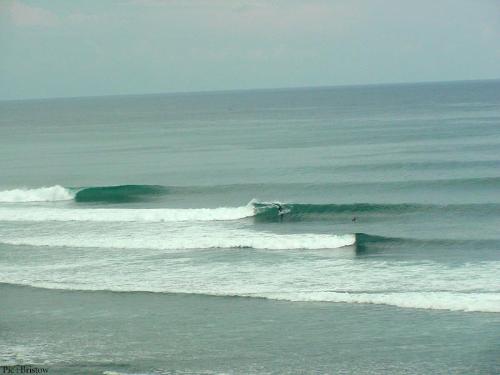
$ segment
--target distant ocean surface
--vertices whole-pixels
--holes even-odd
[[[397,365],[377,366],[381,360],[375,354],[349,366],[322,357],[316,361],[319,373],[356,369],[356,373],[402,373],[411,362],[411,373],[492,373],[499,369],[500,307],[500,81],[481,81],[369,86],[58,99],[0,102],[0,290],[17,309],[0,318],[0,364],[44,365],[63,373],[289,373],[303,373],[314,369],[307,360],[291,365],[262,357],[266,346],[248,362],[248,349],[219,363],[216,355],[192,358],[190,363],[171,364],[207,339],[206,348],[224,338],[225,326],[212,327],[212,342],[186,321],[176,334],[192,335],[192,342],[172,348],[171,357],[161,351],[162,345],[121,347],[122,342],[112,340],[100,349],[90,343],[89,315],[101,323],[118,320],[114,306],[129,312],[153,302],[162,304],[161,314],[166,314],[169,306],[195,303],[196,309],[224,304],[249,304],[248,310],[274,307],[270,314],[285,326],[300,309],[310,309],[317,319],[341,321],[371,311],[382,320],[366,321],[366,331],[397,320],[401,328],[399,338],[418,330],[419,325],[405,325],[395,317],[438,322],[434,329],[461,330],[474,320],[475,349],[471,349],[466,333],[454,348],[434,361],[402,351]],[[72,330],[54,323],[49,340],[41,330],[35,344],[26,338],[36,329],[15,316],[34,322],[58,311],[56,307],[19,308],[31,298],[46,301],[61,299],[61,320],[76,306],[82,306],[74,315],[79,317],[78,341],[71,341]],[[145,342],[153,342],[154,328],[146,325],[170,318],[150,316],[133,324]],[[295,357],[314,358],[306,342],[291,349]],[[93,310],[115,298],[122,298],[101,316]],[[333,345],[325,327],[324,340],[315,344],[319,351]],[[233,319],[231,307],[218,313],[217,320]],[[339,348],[360,350],[355,342],[336,342]],[[293,325],[307,336],[306,324]],[[280,219],[277,203],[285,213]],[[339,313],[331,318],[329,308]]]

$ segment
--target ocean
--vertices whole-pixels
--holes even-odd
[[[490,374],[500,373],[500,81],[478,81],[191,93],[6,101],[0,102],[0,363],[5,369],[62,374]]]

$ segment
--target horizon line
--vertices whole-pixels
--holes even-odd
[[[0,99],[0,102],[42,101],[48,100],[81,99],[120,97],[149,96],[172,95],[193,95],[216,94],[258,91],[282,91],[289,90],[326,89],[356,87],[387,86],[426,84],[455,83],[477,82],[490,81],[499,81],[500,77],[496,78],[464,79],[453,80],[431,81],[413,81],[393,82],[371,83],[362,83],[312,86],[267,87],[255,88],[225,89],[214,89],[187,91],[176,91],[154,92],[123,94],[84,95],[80,96],[65,96],[43,97],[37,97],[10,99]]]

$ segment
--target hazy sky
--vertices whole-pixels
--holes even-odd
[[[72,0],[0,0],[0,99],[212,90],[425,81],[500,78],[500,0],[312,0],[308,1],[288,0],[261,1],[231,0]]]

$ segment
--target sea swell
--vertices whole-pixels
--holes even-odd
[[[292,203],[279,203],[284,213],[283,218],[289,221],[315,221],[330,220],[340,216],[367,215],[396,215],[423,211],[431,209],[433,205],[405,204],[374,204],[364,203],[342,204],[314,204]],[[261,221],[275,221],[279,218],[278,203],[270,202],[254,202],[253,203],[256,213],[256,220]]]
[[[138,202],[148,200],[168,194],[170,190],[168,187],[157,185],[121,185],[117,186],[91,187],[86,188],[82,188],[77,191],[74,197],[75,202],[93,202],[116,203],[121,203]]]
[[[97,202],[102,203],[127,203],[145,201],[166,195],[170,192],[171,188],[165,186],[155,185],[127,185],[107,186],[85,187],[64,187],[60,185],[35,188],[20,188],[0,191],[0,203],[50,202],[74,200],[75,202],[88,203]]]
[[[278,209],[279,205],[284,213],[283,220],[290,221],[331,221],[336,219],[349,220],[361,217],[364,219],[372,218],[378,220],[389,217],[395,217],[403,215],[419,214],[420,213],[441,216],[445,214],[461,214],[465,213],[487,215],[491,214],[500,215],[500,204],[456,204],[444,205],[404,203],[400,204],[360,203],[342,204],[316,204],[294,203],[268,202],[259,202],[255,200],[251,202],[255,208],[255,220],[263,222],[280,220]]]
[[[238,207],[200,208],[154,208],[148,209],[136,208],[132,209],[124,208],[104,208],[46,207],[8,206],[0,207],[0,220],[5,221],[130,221],[145,222],[203,220],[235,220],[253,216],[258,221],[276,221],[280,219],[278,209],[280,205],[284,210],[283,218],[289,221],[313,221],[330,220],[340,216],[365,215],[397,215],[424,211],[443,207],[438,206],[414,204],[376,204],[364,203],[342,204],[316,204],[294,203],[261,202],[253,198],[248,204]],[[82,188],[65,188],[59,185],[32,189],[20,189],[0,191],[0,203],[52,202],[72,200],[78,203],[124,203],[144,201],[184,191],[193,192],[192,188],[169,187],[156,185],[128,185]]]
[[[372,220],[378,221],[408,215],[420,214],[437,216],[462,214],[487,216],[500,214],[500,204],[467,204],[445,205],[357,203],[347,204],[315,204],[295,203],[261,202],[254,199],[244,205],[233,207],[199,208],[122,208],[82,206],[55,207],[47,206],[6,205],[0,206],[0,221],[31,221],[35,222],[48,221],[127,222],[163,222],[186,221],[217,221],[238,220],[252,217],[257,222],[271,222],[284,221],[289,222],[312,221],[349,222],[358,218],[366,222]],[[81,190],[74,195],[59,187],[50,190],[24,191],[23,202],[32,202],[43,199],[54,201],[72,199],[78,197],[80,193],[95,196],[92,192],[88,193],[88,189]],[[4,194],[3,199],[19,199],[15,202],[20,202],[19,195],[9,192],[9,196]],[[103,194],[114,194],[112,189]],[[153,189],[151,194],[158,194],[157,190]],[[126,193],[129,201],[134,198]],[[122,193],[130,190],[127,186]],[[114,196],[118,201],[120,194]],[[282,216],[278,207],[281,207]],[[139,189],[143,194],[145,190]]]
[[[473,188],[490,189],[500,188],[500,177],[487,177],[483,178],[445,179],[373,182],[338,182],[332,183],[326,182],[312,183],[256,183],[223,185],[173,186],[131,184],[123,185],[101,186],[66,187],[59,185],[34,188],[18,188],[0,191],[0,203],[49,202],[72,200],[78,203],[96,203],[107,204],[145,202],[173,195],[196,195],[203,196],[207,194],[248,193],[251,197],[258,193],[274,194],[287,191],[302,192],[308,192],[312,195],[339,190],[368,189],[411,192],[423,189],[434,189],[446,191],[465,190]],[[399,204],[391,208],[415,208],[414,205]],[[373,210],[373,207],[365,207],[358,205],[357,210]],[[303,204],[301,209],[310,211],[316,209]],[[335,210],[352,209],[349,207],[336,206]]]

